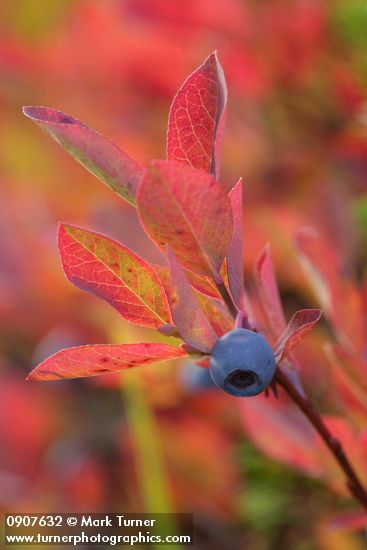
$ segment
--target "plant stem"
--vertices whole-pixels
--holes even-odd
[[[353,467],[349,461],[339,440],[333,436],[325,424],[322,418],[307,397],[304,397],[296,388],[284,372],[278,366],[275,376],[274,381],[279,384],[288,395],[298,406],[308,418],[336,459],[346,476],[347,480],[347,486],[352,494],[361,504],[367,511],[367,492],[357,475]]]
[[[138,471],[140,489],[144,507],[144,512],[171,514],[166,516],[163,529],[170,533],[179,531],[173,514],[174,510],[167,475],[163,461],[159,429],[152,409],[146,397],[148,389],[144,384],[143,378],[135,372],[133,376],[125,377],[123,383],[121,378],[121,388],[130,428],[133,438],[133,442]],[[152,545],[157,550],[161,550],[164,546],[158,543]],[[172,550],[178,550],[178,545],[172,545]],[[160,531],[160,535],[167,534]]]
[[[229,293],[223,281],[222,282],[216,283],[218,290],[220,293],[224,301],[233,317],[236,317],[238,312],[236,307],[233,302],[232,298]]]

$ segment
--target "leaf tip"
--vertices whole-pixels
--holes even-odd
[[[82,123],[70,115],[58,110],[51,108],[43,106],[22,106],[22,113],[36,123],[41,125],[48,124],[72,125],[76,124],[84,126]]]
[[[317,322],[321,317],[323,313],[323,310],[317,308],[314,308],[310,309],[302,309],[297,311],[295,315],[296,316],[305,320],[305,322]]]
[[[72,233],[79,230],[85,231],[87,230],[84,230],[78,226],[59,221],[57,225],[57,232],[58,238],[66,234],[72,234]]]
[[[315,311],[316,313],[317,311],[318,316],[318,320],[322,317],[323,313],[323,310],[321,309],[316,308]]]
[[[32,110],[36,108],[32,106],[22,106],[22,113],[26,116],[31,118],[32,116]]]
[[[57,237],[58,241],[59,241],[61,237],[65,234],[67,226],[68,225],[63,222],[59,221],[57,225],[57,229],[56,234],[57,232]]]
[[[169,323],[162,325],[158,326],[157,331],[164,335],[164,336],[173,337],[180,337],[179,331],[175,325],[171,323]]]
[[[42,371],[39,371],[39,367],[35,367],[26,377],[26,381],[28,382],[32,382],[41,381],[43,380],[42,374]],[[56,375],[53,379],[57,379]]]
[[[23,114],[35,122],[47,122],[49,119],[48,112],[52,110],[51,109],[41,106],[23,106],[22,109]]]
[[[216,49],[211,53],[210,53],[206,59],[205,58],[204,64],[213,62],[217,65],[220,65],[219,58],[218,50]]]
[[[206,354],[202,351],[186,343],[183,343],[179,346],[181,350],[189,355],[198,356],[202,357],[202,356]]]
[[[216,48],[204,61],[200,67],[197,69],[204,68],[208,68],[209,70],[213,70],[221,81],[225,88],[225,96],[227,92],[225,84],[225,79],[223,70],[222,66],[220,62],[218,51]]]
[[[64,222],[60,221],[59,221],[57,225],[57,229],[58,231],[62,229],[66,230],[68,228],[74,227],[73,226]]]

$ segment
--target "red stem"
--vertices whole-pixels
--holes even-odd
[[[354,497],[360,502],[363,507],[367,510],[367,492],[357,475],[353,467],[349,461],[339,440],[333,436],[312,404],[307,398],[301,395],[284,372],[278,366],[275,376],[274,381],[279,384],[292,400],[305,414],[336,459],[346,476],[347,480],[347,486]]]
[[[296,388],[284,372],[278,366],[276,372],[274,379],[274,390],[277,382],[293,401],[302,411],[314,427],[327,446],[346,475],[347,481],[347,486],[352,495],[360,502],[363,507],[367,510],[367,492],[357,475],[353,467],[349,461],[339,440],[333,436],[323,421],[321,417],[308,398],[301,394]],[[225,282],[217,283],[217,287],[232,315],[236,317],[238,312],[224,283]]]

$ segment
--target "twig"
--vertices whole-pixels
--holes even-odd
[[[347,481],[347,486],[352,494],[361,504],[367,511],[367,492],[357,475],[353,467],[349,461],[339,440],[333,436],[312,404],[307,398],[301,395],[284,372],[278,366],[275,376],[274,381],[279,384],[292,400],[294,401],[307,417],[332,453],[346,475]]]

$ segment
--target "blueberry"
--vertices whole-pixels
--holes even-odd
[[[233,396],[242,397],[254,396],[265,390],[271,383],[275,373],[275,358],[271,347],[263,336],[250,330],[240,328],[231,331],[222,336],[216,343],[211,352],[210,361],[210,372],[213,382],[219,387]]]
[[[187,392],[192,393],[196,393],[202,391],[213,389],[216,389],[209,372],[209,369],[198,366],[196,364],[188,362],[184,364],[179,372],[179,378],[183,387]]]

